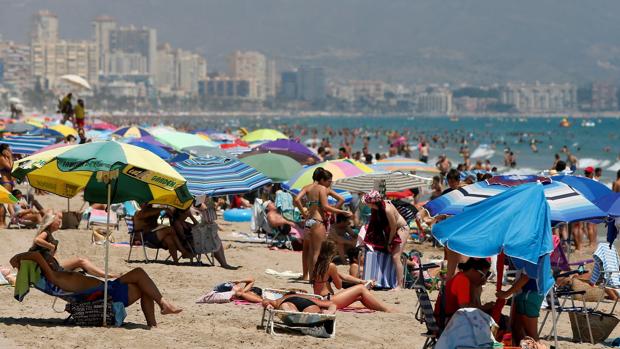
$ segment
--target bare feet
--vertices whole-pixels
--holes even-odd
[[[180,313],[184,309],[179,308],[168,302],[162,298],[160,302],[161,312],[162,315],[172,314],[176,314]]]

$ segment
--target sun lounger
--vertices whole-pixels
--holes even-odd
[[[94,226],[105,227],[108,225],[107,212],[103,210],[91,209],[90,213],[88,217],[87,230]],[[115,212],[110,212],[109,225],[111,227],[118,229],[119,225],[118,224],[118,220],[117,216]]]
[[[296,331],[308,335],[324,338],[334,338],[336,334],[336,314],[327,314],[296,312],[264,308],[260,326],[264,328],[266,332],[272,335],[279,335],[275,330],[292,331]]]

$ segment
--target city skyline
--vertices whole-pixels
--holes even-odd
[[[283,70],[304,65],[323,65],[329,74],[345,79],[382,80],[389,82],[420,83],[479,83],[517,81],[570,82],[581,84],[604,78],[620,79],[619,41],[614,34],[620,27],[613,15],[620,10],[620,4],[612,1],[599,1],[596,7],[553,0],[543,2],[527,1],[516,4],[482,0],[435,4],[422,1],[393,1],[384,4],[367,1],[344,0],[332,2],[318,0],[311,3],[268,0],[258,2],[246,1],[199,1],[187,0],[178,5],[159,0],[124,2],[112,0],[107,2],[65,0],[15,1],[1,0],[4,10],[0,17],[0,31],[6,39],[24,42],[27,37],[25,28],[32,13],[44,7],[56,12],[61,22],[60,35],[70,40],[90,39],[90,22],[97,16],[107,13],[122,23],[131,23],[138,27],[147,26],[157,29],[160,42],[170,42],[174,47],[195,51],[205,56],[215,70],[223,71],[227,65],[227,54],[236,50],[255,50],[272,57]]]

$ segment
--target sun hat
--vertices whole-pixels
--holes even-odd
[[[376,190],[372,190],[368,193],[364,194],[362,201],[366,204],[375,204],[382,201],[383,199],[382,195]]]
[[[50,225],[55,221],[57,217],[56,214],[48,212],[48,213],[45,214],[43,218],[43,221],[39,226],[37,233],[38,234],[44,231]]]

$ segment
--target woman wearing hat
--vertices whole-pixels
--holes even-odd
[[[43,222],[40,226],[36,234],[29,252],[39,252],[54,271],[70,271],[78,269],[82,269],[91,275],[99,277],[105,277],[104,271],[98,268],[88,259],[81,257],[76,257],[66,260],[61,263],[56,260],[55,255],[59,241],[53,237],[53,233],[57,231],[60,227],[62,222],[62,212],[55,213],[48,211],[43,218]],[[115,278],[120,275],[109,273],[110,278]]]
[[[401,257],[410,234],[408,225],[406,221],[400,214],[394,205],[388,200],[384,200],[381,194],[375,190],[364,195],[362,200],[371,210],[371,214],[367,230],[367,237],[373,236],[376,242],[380,246],[374,246],[376,249],[383,250],[391,254],[397,275],[398,284],[395,291],[403,287],[404,275],[404,269],[401,261]]]

